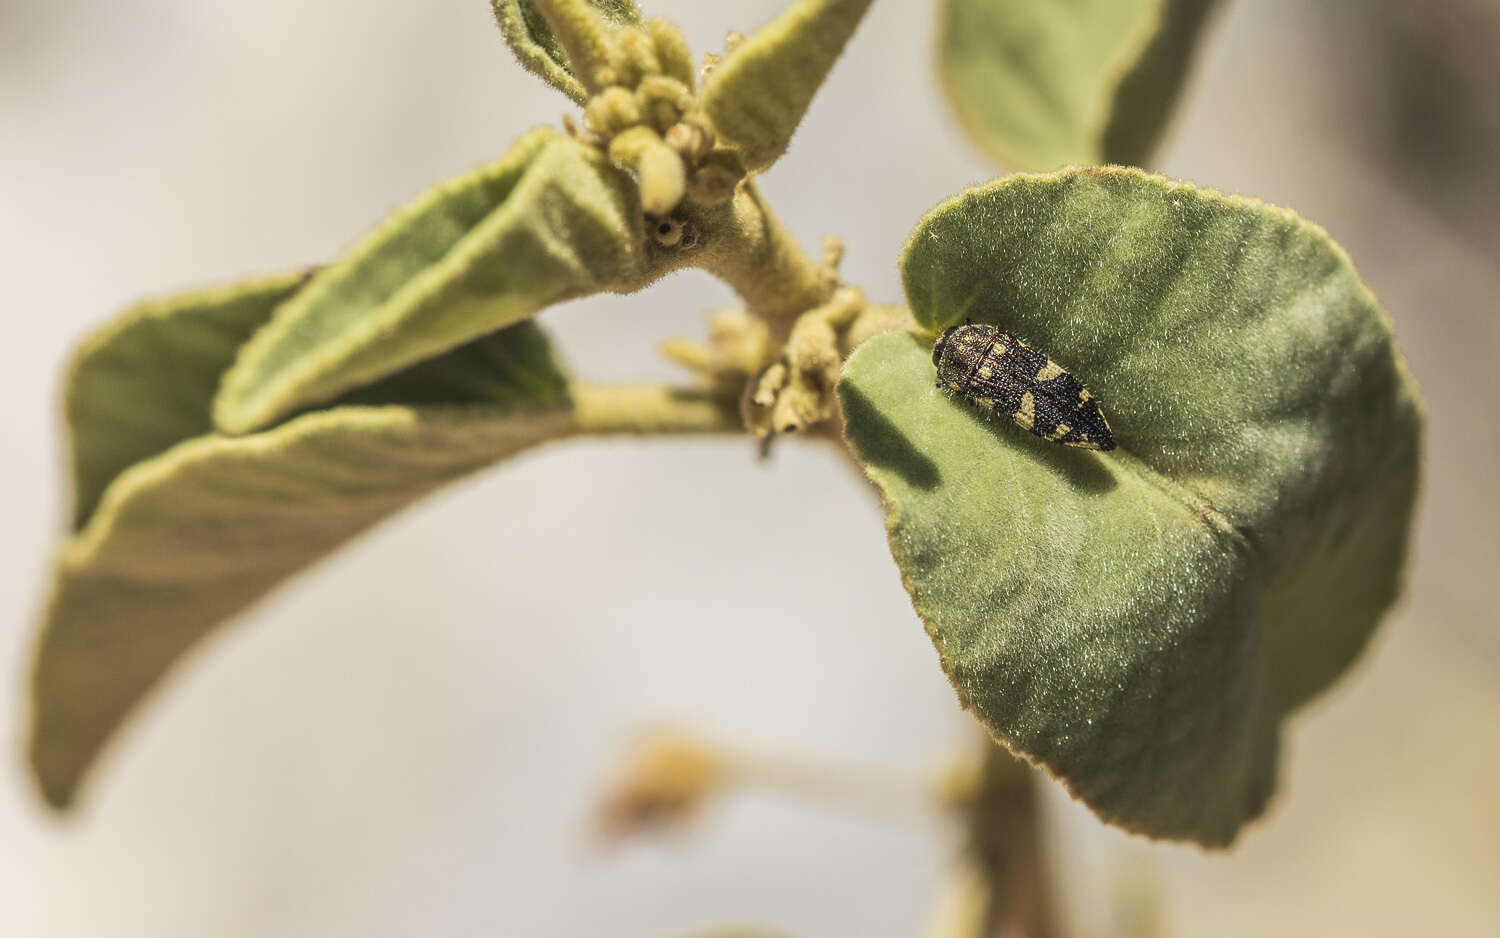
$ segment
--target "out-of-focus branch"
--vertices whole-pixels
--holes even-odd
[[[571,434],[582,435],[730,434],[745,432],[739,416],[737,395],[716,390],[653,385],[575,384],[570,390],[574,405]]]
[[[938,802],[921,780],[901,780],[859,767],[837,764],[815,757],[730,747],[678,732],[657,732],[642,739],[634,748],[623,769],[600,800],[595,817],[596,831],[605,843],[613,843],[635,835],[682,828],[700,816],[711,800],[735,788],[772,792],[883,820],[932,820],[938,816]]]
[[[965,769],[954,772],[947,795],[963,822],[966,844],[940,905],[930,938],[1056,938],[1058,932],[1054,918],[1037,791],[1038,773],[1002,748],[986,740],[986,752]]]

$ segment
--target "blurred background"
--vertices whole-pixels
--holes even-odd
[[[483,0],[116,0],[0,0],[0,261],[8,310],[0,357],[4,460],[0,568],[0,934],[22,936],[671,936],[719,925],[758,924],[799,936],[919,936],[957,837],[937,820],[864,817],[757,792],[730,798],[687,838],[632,843],[603,856],[587,840],[589,811],[638,731],[666,721],[744,745],[807,753],[917,785],[970,742],[971,732],[899,583],[874,497],[829,446],[789,444],[760,466],[747,442],[574,443],[542,450],[442,492],[291,584],[202,647],[131,726],[70,818],[44,812],[21,763],[27,672],[48,561],[65,521],[57,398],[65,355],[83,334],[140,297],[330,259],[392,208],[440,180],[498,154],[527,126],[557,122],[569,103],[513,65]],[[1213,24],[1158,167],[1168,174],[1290,206],[1331,230],[1387,307],[1430,408],[1427,475],[1406,599],[1353,673],[1288,728],[1279,796],[1227,855],[1146,843],[1104,827],[1052,785],[1046,812],[1062,916],[1076,934],[1108,936],[1116,896],[1153,897],[1163,935],[1500,935],[1500,630],[1496,623],[1500,354],[1500,8],[1487,0],[1229,1]],[[846,236],[845,276],[881,301],[901,297],[895,258],[919,214],[965,185],[998,175],[960,136],[937,93],[931,59],[935,13],[925,2],[877,2],[764,191],[809,249],[827,232]],[[597,379],[677,378],[654,350],[665,334],[699,335],[707,311],[732,302],[727,288],[697,273],[676,276],[640,295],[579,301],[543,316],[579,375]],[[700,53],[769,19],[781,0],[646,0],[647,12],[676,19]]]

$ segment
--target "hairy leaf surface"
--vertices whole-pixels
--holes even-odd
[[[939,69],[947,96],[964,128],[979,146],[1009,168],[1043,171],[1067,164],[1142,164],[1150,157],[1165,126],[1189,66],[1197,38],[1213,6],[1213,0],[943,0],[939,44]]]
[[[54,805],[65,805],[121,721],[184,653],[222,622],[343,542],[448,481],[569,430],[571,406],[567,384],[540,332],[530,323],[518,324],[367,387],[333,407],[304,414],[266,432],[234,438],[209,434],[206,419],[214,363],[227,361],[226,320],[239,330],[253,328],[252,297],[271,298],[283,285],[226,292],[227,302],[165,302],[174,315],[152,322],[155,335],[142,342],[137,313],[94,345],[73,374],[74,387],[119,387],[123,404],[86,405],[100,396],[69,393],[74,451],[111,453],[116,473],[82,527],[60,550],[33,676],[32,764],[44,794]],[[160,414],[163,433],[142,435],[128,454],[117,444],[110,413],[129,426],[147,426]],[[98,461],[79,463],[77,487],[96,487],[103,474]],[[118,366],[128,361],[143,390],[135,394]]]
[[[721,140],[737,148],[751,171],[763,171],[783,154],[808,107],[869,6],[871,0],[796,0],[784,11],[729,52],[705,80],[701,96],[703,109],[711,118]]]
[[[496,19],[507,42],[521,65],[581,105],[587,102],[588,94],[575,74],[566,52],[532,0],[491,0]],[[616,26],[639,25],[642,20],[640,11],[633,0],[587,0],[607,24]]]
[[[87,340],[75,356],[65,387],[65,410],[71,432],[75,530],[88,520],[105,488],[127,467],[186,439],[212,432],[211,401],[223,374],[242,344],[270,318],[271,311],[307,281],[309,274],[299,273],[177,295],[140,304]]]
[[[596,150],[543,127],[524,136],[503,159],[440,186],[401,211],[279,307],[271,321],[244,346],[214,402],[215,424],[221,432],[236,434],[261,429],[309,405],[318,404],[532,315],[547,305],[594,292],[632,289],[640,284],[644,235],[635,186]]]
[[[1417,481],[1421,407],[1380,308],[1343,253],[1322,230],[1281,209],[1118,168],[1013,178],[968,191],[936,208],[914,230],[901,264],[916,321],[933,332],[969,317],[999,326],[1048,354],[1100,397],[1120,449],[1104,455],[1048,444],[936,390],[928,344],[908,334],[877,335],[850,357],[841,385],[848,439],[887,501],[892,552],[959,696],[1001,741],[1050,770],[1102,817],[1134,831],[1220,846],[1261,810],[1273,787],[1279,723],[1286,713],[1334,681],[1357,655],[1399,589]]]

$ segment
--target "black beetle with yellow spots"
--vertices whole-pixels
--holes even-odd
[[[1116,444],[1098,401],[1078,380],[1047,357],[992,325],[973,323],[946,328],[933,346],[933,362],[937,369],[938,387],[958,394],[977,405],[1012,418],[1019,426],[1044,439],[1067,446],[1105,451],[1114,449]]]

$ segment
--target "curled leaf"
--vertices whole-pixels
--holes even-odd
[[[581,105],[587,102],[589,95],[575,70],[564,47],[532,0],[491,0],[493,10],[504,37],[521,65]],[[607,24],[615,26],[640,25],[642,15],[633,0],[586,0],[586,5],[594,10]]]
[[[243,329],[251,327],[253,298],[274,296],[277,288],[226,290],[220,303],[197,298],[162,304],[148,345],[141,340],[139,313],[94,345],[74,371],[73,386],[99,388],[109,379],[122,389],[127,426],[148,425],[157,414],[185,438],[155,437],[159,452],[146,454],[146,436],[130,455],[114,444],[106,410],[69,406],[74,451],[116,453],[116,471],[93,512],[60,552],[32,680],[31,762],[44,794],[53,805],[67,805],[101,749],[135,705],[191,647],[222,622],[346,540],[443,484],[571,429],[569,388],[540,332],[530,323],[519,324],[365,388],[340,406],[305,414],[262,434],[233,438],[211,435],[205,422],[212,385],[201,378],[226,363],[233,347],[220,342],[226,320]],[[79,465],[76,482],[81,492],[103,477],[94,462]],[[142,392],[124,393],[131,383],[109,370],[129,361]],[[177,419],[176,413],[195,415],[197,428]],[[70,392],[70,402],[99,399]],[[125,455],[145,456],[124,468]]]
[[[599,291],[632,289],[640,282],[644,234],[636,187],[596,150],[544,127],[524,136],[503,159],[438,187],[398,213],[279,308],[272,319],[241,350],[214,403],[215,424],[223,433],[243,433],[263,428],[292,413],[378,379],[532,315],[549,304]]]
[[[1068,164],[1143,164],[1155,148],[1183,83],[1198,36],[1214,5],[1214,0],[1090,0],[1065,5],[1045,0],[943,0],[939,34],[939,68],[947,98],[972,140],[1002,163],[1016,169],[1045,170]]]
[[[1048,444],[935,390],[929,345],[908,334],[877,335],[854,352],[840,385],[848,441],[887,501],[891,546],[908,590],[965,705],[1007,746],[1047,768],[1104,819],[1145,834],[1221,846],[1261,810],[1272,789],[1280,721],[1287,712],[1333,682],[1357,655],[1399,589],[1418,475],[1420,404],[1383,314],[1345,255],[1322,230],[1281,209],[1120,168],[1012,178],[966,192],[933,210],[914,230],[901,265],[917,323],[933,332],[968,317],[994,323],[1065,365],[1103,400],[1120,449],[1102,455]]]
[[[786,10],[728,52],[704,81],[700,104],[712,121],[722,141],[738,149],[750,171],[761,172],[770,166],[786,149],[805,112],[869,6],[871,0],[795,0]]]
[[[206,289],[140,304],[85,342],[76,355],[65,383],[65,409],[71,432],[74,499],[73,528],[79,528],[88,520],[106,487],[126,468],[183,440],[212,432],[210,405],[224,370],[231,364],[239,347],[270,318],[272,310],[305,284],[309,274],[297,273],[218,288]]]

